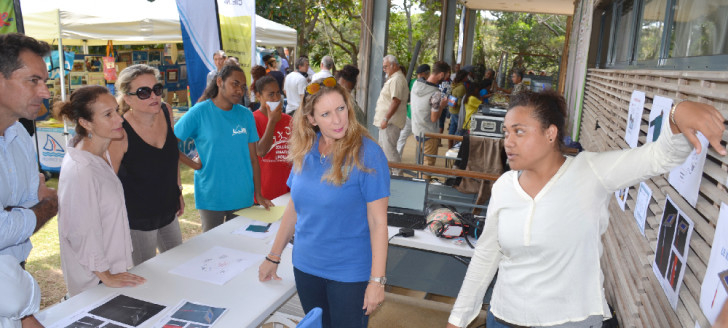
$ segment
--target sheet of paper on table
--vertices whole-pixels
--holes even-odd
[[[186,300],[182,300],[179,304],[172,309],[166,316],[155,325],[156,328],[172,328],[195,327],[212,327],[217,321],[227,310],[226,308],[219,308],[197,303],[190,302]]]
[[[230,280],[248,268],[259,263],[263,260],[264,256],[260,254],[255,254],[219,246],[215,246],[186,262],[176,267],[169,271],[170,273],[193,279],[207,282],[219,285],[223,285]]]
[[[114,294],[76,312],[60,321],[54,324],[49,328],[88,327],[131,328],[139,326],[165,309],[165,306],[152,303],[119,294]]]
[[[279,220],[282,216],[286,206],[274,206],[267,210],[261,206],[252,206],[235,212],[236,215],[261,221],[268,223],[271,223]]]
[[[268,237],[275,236],[280,226],[280,220],[273,223],[268,223],[254,220],[250,223],[240,227],[232,232],[232,234],[236,234],[258,239],[264,239]],[[261,231],[256,231],[259,226],[260,227],[267,230]]]

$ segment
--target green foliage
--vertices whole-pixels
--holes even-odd
[[[338,68],[349,63],[357,64],[359,53],[359,42],[361,34],[361,0],[258,0],[255,5],[258,15],[295,28],[298,32],[298,45],[299,55],[308,55],[315,69],[324,55],[332,55]],[[505,52],[509,65],[515,61],[520,67],[537,71],[545,70],[549,75],[557,74],[563,49],[566,21],[566,16],[502,12],[493,12],[487,16],[479,11],[475,38],[473,62],[490,68],[498,65],[501,53]],[[415,64],[432,63],[437,60],[441,7],[441,0],[403,0],[403,4],[390,7],[389,30],[387,41],[387,53],[396,56],[402,65],[409,66],[416,42],[421,40],[422,46]],[[458,4],[456,17],[459,19],[462,6]],[[457,29],[453,41],[457,50]],[[365,34],[370,28],[364,27]]]
[[[328,55],[333,56],[337,69],[347,64],[358,65],[359,45],[361,30],[361,3],[358,1],[338,1],[338,5],[334,6],[321,7],[322,14],[318,23],[315,27],[313,32],[316,36],[316,41],[311,47],[310,56],[311,62],[317,66],[323,56]]]
[[[322,28],[324,24],[329,24],[333,28],[340,28],[342,21],[346,32],[342,34],[356,40],[354,44],[358,47],[358,38],[350,34],[351,26],[359,26],[359,18],[353,14],[360,12],[360,1],[354,0],[321,1],[311,0],[257,0],[256,5],[256,13],[263,17],[292,27],[298,31],[298,55],[310,55],[311,63],[315,65],[319,62],[323,52],[319,49],[322,43],[341,38],[336,31],[328,31]],[[341,62],[335,55],[334,57],[337,62]],[[330,39],[326,40],[328,34]],[[354,53],[358,53],[358,49]]]
[[[505,52],[510,68],[515,61],[517,67],[527,70],[546,71],[549,76],[558,73],[565,38],[566,16],[505,12],[491,12],[493,19],[489,19],[483,14],[479,15],[476,33],[473,62],[478,64],[482,64],[489,68],[498,67],[500,55]]]
[[[408,67],[414,54],[414,49],[417,41],[423,42],[418,57],[416,61],[416,65],[425,64],[433,64],[437,59],[437,53],[439,37],[440,15],[440,1],[427,0],[417,1],[410,0],[405,2],[411,6],[416,6],[423,12],[410,15],[410,21],[408,25],[406,8],[393,7],[390,12],[388,41],[387,48],[387,53],[393,55],[397,58],[401,65]],[[410,44],[409,37],[410,32],[412,36],[412,41]],[[412,28],[409,28],[410,23]]]

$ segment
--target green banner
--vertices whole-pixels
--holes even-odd
[[[255,50],[255,28],[254,24],[255,10],[255,1],[251,0],[217,0],[221,39],[222,43],[221,47],[225,52],[227,56],[234,56],[238,58],[241,67],[245,73],[248,84],[252,83],[250,72],[254,62]]]
[[[0,34],[5,34],[10,33],[17,32],[14,3],[12,0],[0,0]]]

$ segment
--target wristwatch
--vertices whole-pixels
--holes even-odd
[[[377,277],[371,276],[370,277],[370,282],[375,282],[379,284],[383,287],[386,285],[387,280],[386,276]]]

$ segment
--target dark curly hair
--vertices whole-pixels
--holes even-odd
[[[358,76],[360,72],[360,71],[356,66],[349,64],[347,64],[340,70],[335,73],[335,77],[337,80],[341,78],[352,83],[355,87],[356,85]]]
[[[539,92],[525,91],[517,94],[510,97],[510,101],[508,111],[517,106],[532,107],[532,117],[539,121],[543,130],[553,124],[557,129],[557,141],[560,148],[563,152],[565,148],[564,140],[564,135],[566,119],[566,103],[564,97],[556,91],[550,90],[546,90]]]
[[[265,67],[258,65],[251,67],[251,77],[253,81],[250,85],[250,90],[251,92],[255,92],[255,84],[258,79],[266,75],[266,71]]]
[[[48,55],[50,51],[50,47],[47,42],[37,40],[20,33],[10,33],[6,34],[0,35],[0,72],[6,79],[10,77],[14,71],[23,67],[23,64],[19,58],[20,53],[23,51],[30,51],[41,57]]]
[[[223,81],[223,82],[227,80],[230,75],[234,72],[243,72],[242,68],[239,66],[231,64],[228,64],[223,66],[219,72],[215,75],[215,80],[207,86],[202,95],[198,100],[198,103],[208,99],[212,99],[218,96],[219,91],[219,87],[217,85],[216,80],[219,76]]]

